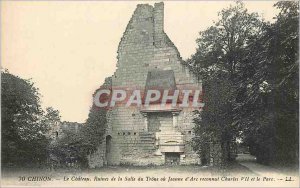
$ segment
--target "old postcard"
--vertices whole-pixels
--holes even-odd
[[[48,1],[22,0],[18,1],[1,1],[1,187],[299,187],[299,1],[91,1]]]

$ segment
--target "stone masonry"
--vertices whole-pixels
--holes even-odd
[[[193,151],[189,142],[194,135],[193,130],[193,113],[191,109],[165,108],[160,108],[154,105],[147,108],[118,106],[108,111],[107,116],[108,122],[106,136],[96,152],[89,156],[89,164],[91,168],[107,165],[152,165],[175,164],[200,164],[199,156]],[[154,7],[147,4],[139,4],[129,22],[118,47],[117,65],[117,69],[113,76],[111,81],[112,87],[120,87],[130,89],[141,88],[145,88],[147,84],[151,84],[151,75],[158,75],[157,79],[162,79],[162,83],[167,79],[174,78],[174,83],[176,88],[194,87],[201,88],[201,84],[185,65],[177,49],[171,41],[164,31],[164,3],[155,3]]]

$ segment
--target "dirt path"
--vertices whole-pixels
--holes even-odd
[[[260,175],[261,176],[271,175],[275,175],[279,177],[284,177],[291,176],[295,175],[295,173],[288,169],[279,169],[264,165],[260,164],[256,162],[256,157],[249,154],[239,154],[237,158],[237,162],[243,166],[247,167],[250,170],[256,174]]]

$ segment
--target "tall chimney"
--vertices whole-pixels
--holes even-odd
[[[158,3],[155,3],[154,6],[154,42],[155,46],[160,47],[164,44],[164,3],[162,2]]]

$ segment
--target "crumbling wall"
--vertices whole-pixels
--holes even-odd
[[[155,3],[154,7],[147,4],[142,4],[138,5],[126,28],[118,48],[118,56],[117,69],[112,78],[112,88],[144,89],[145,87],[148,71],[159,69],[160,70],[173,70],[177,87],[188,86],[192,86],[201,88],[201,84],[183,63],[182,59],[176,47],[171,41],[164,31],[164,3]],[[165,159],[161,156],[157,156],[154,154],[156,147],[154,142],[155,136],[145,130],[145,118],[138,108],[134,107],[125,107],[119,106],[108,111],[108,130],[107,134],[111,135],[113,141],[112,148],[113,154],[110,160],[113,165],[118,165],[123,163],[140,165],[153,164],[163,164]],[[178,127],[182,133],[187,135],[188,142],[192,136],[193,121],[192,112],[184,109],[178,116]],[[198,157],[195,156],[189,144],[186,145],[186,158],[187,163],[198,163]]]

